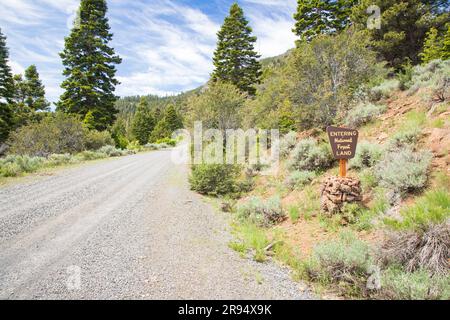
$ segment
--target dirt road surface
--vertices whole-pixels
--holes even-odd
[[[231,238],[226,214],[217,212],[199,196],[189,190],[186,166],[171,163],[170,151],[158,151],[87,164],[56,171],[52,175],[35,177],[0,188],[0,299],[307,299],[311,296],[290,278],[289,271],[272,262],[260,263],[242,258],[227,246]]]

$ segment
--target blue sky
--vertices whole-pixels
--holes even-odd
[[[109,10],[108,15],[114,38],[112,44],[123,59],[122,63],[118,68],[117,76],[121,83],[117,88],[117,94],[121,96],[151,94],[166,95],[180,92],[195,88],[207,81],[212,70],[212,57],[216,42],[216,33],[234,0],[108,0]],[[22,73],[27,66],[35,63],[46,87],[47,97],[52,102],[56,101],[61,93],[60,84],[63,78],[61,61],[58,54],[63,48],[65,36],[69,34],[78,5],[80,0],[0,0],[0,27],[6,36],[10,54],[10,63],[15,73]],[[295,39],[291,31],[294,23],[292,16],[296,7],[296,0],[241,0],[237,2],[242,6],[258,40],[256,49],[264,57],[278,55],[293,47]]]

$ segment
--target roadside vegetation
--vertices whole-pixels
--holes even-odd
[[[449,108],[449,73],[448,46],[440,47],[448,40],[449,26],[441,23],[448,13],[413,1],[408,8],[399,8],[393,0],[378,4],[395,15],[410,10],[427,11],[432,18],[420,37],[416,31],[403,29],[387,16],[386,32],[393,34],[410,34],[423,44],[420,50],[399,39],[398,43],[388,42],[381,34],[362,32],[365,1],[344,8],[334,3],[329,18],[318,21],[307,18],[314,9],[301,1],[298,8],[295,32],[300,37],[296,48],[279,57],[263,60],[261,76],[252,82],[255,90],[231,86],[226,76],[216,76],[204,91],[193,93],[186,104],[189,119],[203,120],[211,127],[220,129],[247,128],[278,128],[282,134],[280,145],[281,168],[275,176],[261,175],[259,166],[207,165],[193,165],[190,180],[192,189],[208,196],[217,198],[223,211],[229,213],[235,236],[229,246],[242,256],[262,263],[272,259],[291,267],[293,278],[308,282],[316,293],[360,299],[450,299],[449,249],[450,217],[448,162]],[[350,176],[360,179],[364,201],[344,205],[335,215],[324,214],[321,209],[320,190],[322,182],[329,176],[337,175],[337,164],[332,157],[325,130],[327,125],[343,125],[360,130],[360,139],[355,158],[349,162]],[[242,45],[252,46],[243,30]],[[229,29],[232,13],[223,26],[222,33]],[[218,51],[233,45],[221,42]],[[421,17],[415,14],[408,18],[413,22]],[[227,61],[217,59],[221,64],[215,67],[222,68]],[[246,189],[240,188],[244,177]]]

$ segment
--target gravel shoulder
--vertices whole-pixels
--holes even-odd
[[[0,187],[0,299],[308,299],[312,296],[291,279],[289,271],[271,262],[261,264],[243,258],[227,247],[231,238],[227,217],[217,212],[199,196],[189,190],[187,183],[187,167],[172,164],[169,150],[130,156],[59,171],[51,176]]]

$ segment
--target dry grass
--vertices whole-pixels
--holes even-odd
[[[404,267],[406,271],[411,272],[422,269],[426,269],[434,274],[446,274],[449,270],[450,246],[450,220],[445,223],[429,226],[424,232],[410,231],[396,232],[388,235],[380,250],[380,261],[385,265],[395,263],[400,264]]]

